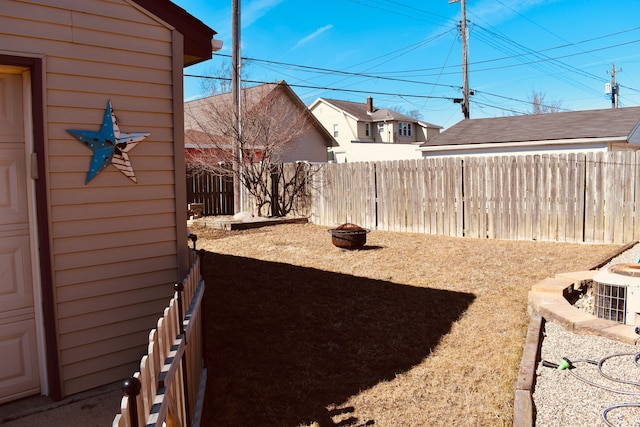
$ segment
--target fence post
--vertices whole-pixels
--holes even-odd
[[[183,375],[183,390],[185,402],[184,401],[187,426],[191,424],[190,420],[191,418],[189,400],[188,375],[187,370],[187,354],[188,348],[186,346],[181,359],[181,364]],[[179,334],[182,334],[185,340],[185,343],[188,347],[188,342],[186,340],[184,327],[183,298],[184,285],[181,281],[174,284],[174,289],[177,293],[178,301]],[[194,251],[195,249],[195,239],[194,242]]]
[[[203,298],[201,306],[201,316],[200,314],[202,328],[201,339],[200,343],[202,347],[203,361],[204,365],[204,355],[207,350],[207,342],[205,330],[205,318],[207,309],[206,304],[206,298]],[[205,255],[206,251],[203,249],[198,250],[198,255],[200,262],[200,277],[204,280],[206,270],[205,265]]]
[[[197,235],[190,233],[189,236],[189,238],[192,242],[193,246],[193,250],[194,252],[196,251],[196,247]]]
[[[134,377],[130,377],[132,378],[125,379],[122,384],[122,389],[124,393],[128,398],[130,420],[130,425],[133,427],[138,427],[139,425],[138,419],[137,402],[137,397],[141,390],[141,383],[139,379]]]

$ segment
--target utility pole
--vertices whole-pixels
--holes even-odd
[[[234,204],[234,213],[239,213],[242,209],[241,180],[241,174],[243,158],[242,141],[241,110],[240,57],[240,4],[241,0],[232,0],[232,93],[234,112],[236,123],[236,135],[237,139],[233,145],[233,161],[232,163],[234,180],[233,182]]]
[[[463,99],[461,103],[461,107],[464,118],[466,120],[470,118],[469,109],[469,94],[468,71],[468,48],[467,44],[468,40],[468,35],[466,15],[466,0],[449,0],[449,4],[460,1],[461,5],[461,12],[460,31],[462,42],[462,62],[463,84]]]
[[[612,64],[612,69],[610,73],[611,75],[611,94],[612,108],[618,108],[619,86],[619,85],[616,81],[616,74],[617,72],[621,72],[624,70],[620,69],[616,70],[615,64]]]

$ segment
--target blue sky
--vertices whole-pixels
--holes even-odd
[[[405,0],[241,0],[241,56],[245,59],[243,71],[246,81],[265,82],[286,80],[307,106],[319,97],[364,102],[370,94],[377,108],[392,108],[407,113],[418,110],[421,119],[447,128],[463,119],[460,106],[451,100],[462,97],[462,46],[458,26],[461,10],[460,3],[449,4],[447,0],[428,0],[420,2]],[[533,93],[543,94],[546,103],[559,105],[563,110],[577,110],[611,108],[611,98],[604,93],[605,83],[611,81],[612,63],[617,68],[616,79],[620,86],[619,107],[640,106],[640,0],[601,1],[591,0],[467,0],[467,17],[469,33],[469,87],[474,92],[470,104],[470,118],[498,117],[530,112]],[[231,60],[231,0],[172,0],[215,30],[225,46],[211,60],[185,69],[185,75],[220,76],[222,64]],[[185,76],[185,100],[204,96],[200,78]]]

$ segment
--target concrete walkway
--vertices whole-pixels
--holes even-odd
[[[110,426],[119,410],[120,401],[123,394],[119,382],[70,396],[58,402],[54,402],[46,396],[35,396],[0,405],[0,425],[10,427],[36,427],[54,426],[77,427]]]

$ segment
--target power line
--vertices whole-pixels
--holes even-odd
[[[474,73],[526,65],[531,65],[548,75],[549,71],[534,64],[550,63],[573,73],[577,73],[589,78],[603,82],[602,78],[575,68],[558,60],[559,59],[611,48],[638,42],[640,39],[609,46],[556,57],[551,57],[542,53],[606,38],[640,29],[640,27],[636,27],[601,36],[580,41],[575,43],[552,47],[538,51],[531,50],[525,46],[511,40],[507,37],[478,25],[473,25],[494,38],[495,42],[481,35],[485,43],[492,44],[498,49],[508,52],[509,56],[481,61],[471,62],[471,65],[494,62],[510,59],[524,58],[528,56],[536,58],[532,61],[474,70]],[[426,82],[407,78],[393,77],[388,75],[432,70],[426,69],[374,73],[354,72],[268,60],[247,57],[241,59],[259,64],[266,64],[278,67],[289,67],[305,72],[316,73],[320,75],[341,75],[350,78],[354,77],[367,79],[424,85],[449,89],[460,90],[461,86]],[[403,95],[396,93],[369,91],[304,84],[293,84],[289,86],[324,91],[335,91],[376,94],[380,95],[413,97],[417,98],[451,100],[456,98],[447,96]],[[451,29],[431,38],[409,46],[404,49],[414,50],[427,43],[452,31]],[[530,104],[530,100],[522,100],[486,92],[474,91],[486,95],[521,103]],[[439,79],[442,75],[459,73],[447,73],[442,71],[447,68],[451,68],[446,66],[432,69],[440,71],[436,75]],[[397,49],[390,53],[367,61],[362,64],[393,54],[400,56]],[[502,46],[494,44],[498,41],[506,41],[507,45]],[[564,76],[566,82],[575,85],[575,81]],[[191,77],[212,78],[207,76],[185,75]],[[628,89],[634,91],[639,90],[623,86]],[[280,73],[282,72],[273,68],[274,72]],[[266,82],[250,81],[254,83],[264,83]],[[289,76],[294,80],[298,77]],[[229,55],[217,54],[224,57]],[[558,78],[562,80],[562,73]]]
[[[523,103],[529,104],[533,103],[529,100],[525,101],[518,99],[506,96],[491,93],[478,90],[475,90],[474,93],[477,94],[482,94],[482,95],[495,97],[506,100],[518,102]],[[563,108],[553,105],[541,105],[541,107],[553,107],[558,110],[571,111],[573,110]]]
[[[478,104],[478,105],[492,108],[512,113],[520,115],[524,115],[528,113],[526,112],[520,111],[509,108],[499,106],[485,103],[475,100],[474,99],[474,104]]]
[[[541,53],[570,47],[574,47],[578,45],[619,35],[629,32],[640,30],[639,26],[604,35],[583,40],[572,43],[565,44],[534,51],[525,47],[527,49],[525,52],[511,53],[507,56],[477,61],[470,61],[468,65],[477,65],[523,57],[532,55],[532,52]],[[416,73],[426,71],[440,71],[444,68],[455,69],[459,69],[461,65],[457,64],[443,67],[435,67],[406,70],[400,70],[381,72],[376,73],[381,75],[390,74],[401,74]],[[587,50],[572,54],[555,57],[547,57],[551,60],[591,53],[603,50],[610,49],[632,43],[636,43],[637,40],[633,41]],[[484,69],[478,71],[492,70],[530,64],[532,62],[524,62],[520,64],[508,65]],[[446,74],[459,74],[459,71],[454,73],[443,73]],[[479,28],[483,28],[477,24],[473,25]],[[540,59],[532,63],[542,62]],[[509,39],[505,36],[501,35],[502,38]],[[434,74],[423,75],[430,76]]]
[[[405,98],[428,99],[438,99],[442,100],[453,101],[457,97],[426,95],[406,94],[387,92],[338,88],[290,83],[286,83],[291,87],[319,90],[323,91],[340,92],[357,93]],[[495,97],[506,100],[527,104],[531,104],[530,100],[521,100],[514,98],[482,91],[474,91],[482,95]],[[232,79],[225,77],[209,76],[190,74],[184,74],[184,77],[229,81]],[[482,105],[519,114],[526,114],[525,112],[489,104],[483,102]],[[243,79],[243,82],[255,84],[268,84],[274,82],[271,82]],[[572,110],[556,107],[556,108],[567,111]]]
[[[263,59],[251,58],[246,57],[242,60],[269,63],[267,64],[282,65],[296,67],[303,69],[317,70],[331,74],[344,74],[363,78],[376,79],[388,81],[394,81],[413,84],[424,85],[447,88],[456,90],[460,90],[461,86],[426,82],[422,81],[384,77],[368,74],[343,71],[317,67],[306,66]],[[472,89],[474,93],[482,93],[488,96],[492,96],[507,100],[528,104],[531,104],[530,100],[523,100],[483,91]],[[296,85],[287,83],[291,86],[302,87],[320,90],[326,90],[351,92],[347,89],[331,88],[308,85]],[[452,100],[457,97],[433,96],[418,96],[419,98],[434,99],[445,99]],[[224,80],[226,78],[220,77],[189,75],[184,76],[193,77],[210,78]],[[229,55],[219,54],[218,56],[230,57]],[[252,83],[257,83],[262,84],[267,82],[261,82],[255,81]],[[383,94],[381,93],[371,92],[371,94]],[[399,96],[411,96],[409,95],[403,95],[395,94]]]
[[[489,113],[488,111],[489,109],[496,110],[496,109],[505,112],[510,113],[510,115],[524,115],[529,113],[520,111],[510,108],[489,104],[484,103],[476,100],[474,100],[474,107],[488,116],[495,115],[495,113]],[[483,108],[487,106],[489,108]]]
[[[315,72],[319,71],[325,74],[334,74],[365,78],[416,84],[421,84],[433,86],[437,86],[456,89],[460,89],[460,86],[425,82],[413,80],[390,77],[379,76],[374,74],[367,74],[359,72],[353,72],[301,65],[276,61],[245,57],[242,59],[244,60],[277,65],[280,65],[299,68],[303,71]],[[216,56],[230,57],[228,56],[230,55],[220,54]]]
[[[308,89],[313,89],[327,91],[346,92],[359,93],[388,96],[407,97],[425,99],[424,98],[453,100],[455,98],[443,96],[415,95],[416,94],[405,94],[386,92],[364,90],[348,89],[325,87],[318,86],[297,84],[293,83],[291,84],[287,82],[287,86]],[[208,76],[189,74],[183,74],[184,77],[230,81],[231,79],[226,77]],[[243,82],[257,84],[269,84],[274,82],[270,82],[251,80],[243,79]]]
[[[548,56],[540,53],[550,49],[538,51],[532,50],[521,44],[509,39],[501,34],[494,32],[479,25],[474,25],[485,31],[491,35],[507,42],[526,51],[518,55],[513,55],[510,57],[516,57],[530,55],[538,59],[520,64],[498,67],[501,69],[515,66],[528,65],[545,62],[559,65],[563,69],[574,72],[586,77],[599,81],[603,81],[605,79],[560,61],[560,59],[581,55],[628,45],[640,42],[640,40],[633,40],[616,44],[579,52],[571,53],[554,57]],[[490,68],[485,70],[493,70],[497,68]],[[501,59],[509,59],[509,57]],[[560,47],[566,47],[566,45]]]
[[[509,66],[493,67],[474,71],[487,71],[492,68],[494,69],[498,68],[502,69],[510,67],[528,65],[542,72],[579,89],[589,91],[594,89],[571,78],[564,73],[557,74],[549,72],[547,68],[550,65],[556,66],[566,71],[576,72],[590,78],[595,77],[556,59],[530,49],[500,34],[483,27],[475,23],[475,27],[485,32],[476,33],[478,39],[499,50],[508,54],[521,61],[521,64],[514,64]],[[532,61],[524,61],[523,56],[513,54],[516,52],[523,51],[528,55],[536,59]],[[497,44],[498,41],[507,43],[505,45]],[[490,36],[488,39],[486,35]]]
[[[564,70],[574,72],[602,83],[605,79],[579,69],[562,62],[560,59],[613,48],[640,42],[640,40],[635,40],[565,55],[554,57],[544,55],[540,53],[569,46],[563,45],[538,51],[534,51],[480,26],[473,24],[479,28],[509,41],[527,51],[523,53],[513,53],[506,57],[468,63],[474,65],[527,56],[535,56],[537,60],[486,68],[474,69],[474,73],[485,71],[491,71],[528,65],[541,64],[547,62],[557,61]],[[358,72],[350,72],[310,66],[246,57],[244,60],[289,67],[294,67],[304,71],[322,72],[326,74],[339,74],[365,78],[395,81],[416,84],[423,84],[456,88],[460,86],[438,84],[386,76],[384,74],[392,74],[434,70],[440,70],[438,74],[418,75],[414,77],[426,77],[435,75],[440,76],[454,74],[459,74],[459,72],[448,73],[442,72],[442,68],[450,68],[455,66],[447,66],[436,68],[366,74]],[[612,35],[637,30],[640,26],[605,36],[581,41],[576,43],[581,43],[603,38]],[[575,81],[561,74],[559,79],[576,86]],[[592,88],[582,85],[582,88],[592,92]],[[633,88],[620,85],[635,92],[639,90]],[[548,75],[548,71],[542,68],[537,68]],[[217,56],[229,57],[229,55],[219,54]],[[489,42],[481,37],[485,42]]]

